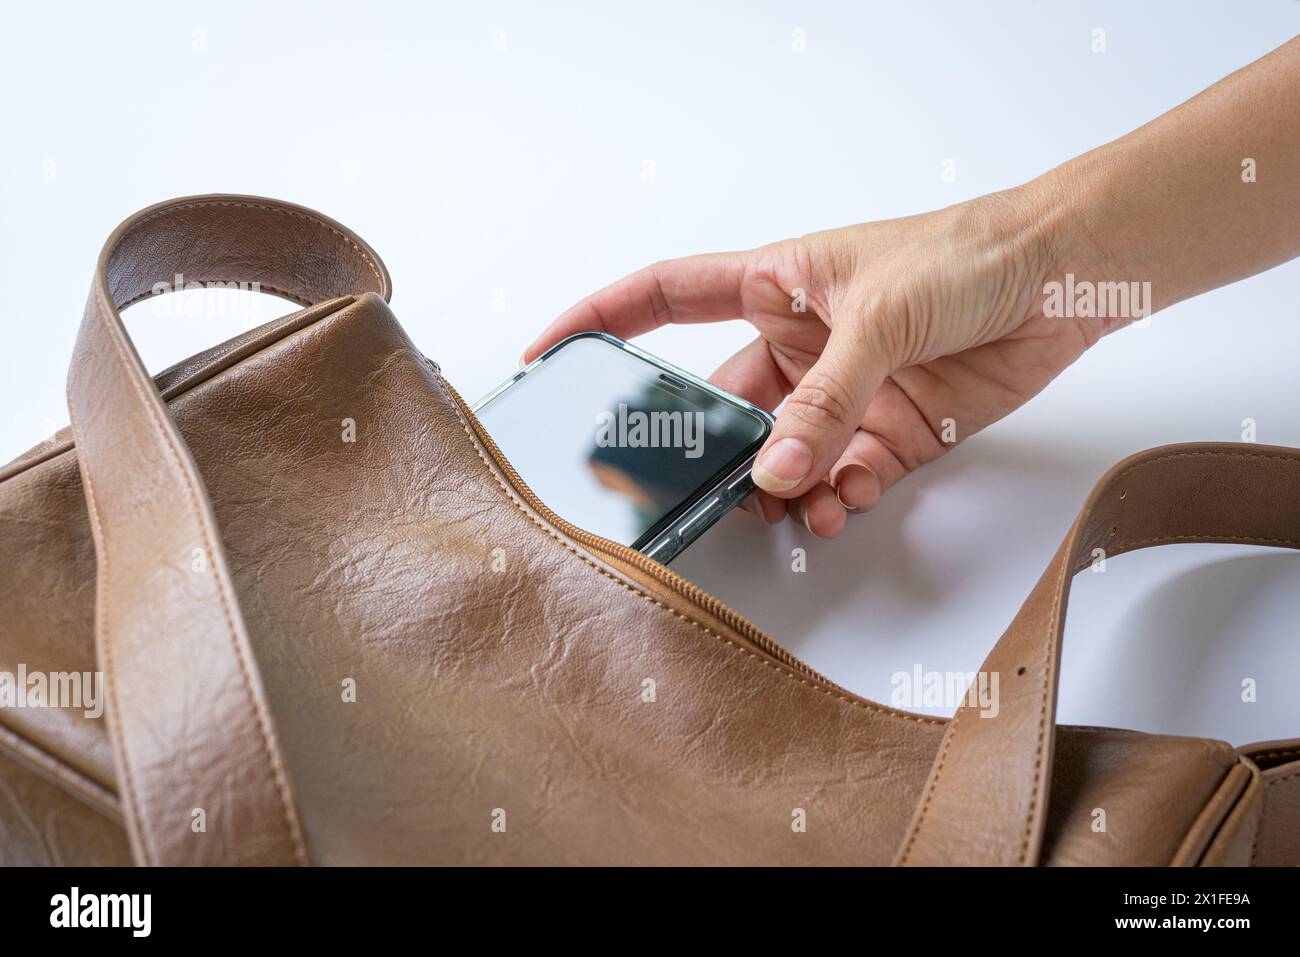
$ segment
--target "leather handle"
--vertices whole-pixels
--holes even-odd
[[[1119,463],[1098,482],[1044,575],[983,665],[983,673],[1000,675],[997,716],[985,717],[976,703],[963,704],[948,725],[925,788],[895,860],[899,864],[1033,865],[1040,858],[1051,776],[1061,644],[1071,578],[1096,560],[1155,545],[1183,542],[1235,543],[1300,548],[1300,449],[1245,444],[1211,443],[1166,446],[1139,453]]]
[[[120,308],[181,282],[247,282],[305,305],[350,294],[391,295],[388,274],[373,250],[340,224],[302,207],[263,198],[221,195],[172,200],[144,210],[121,224],[103,247],[69,370],[67,397],[97,555],[96,647],[107,690],[106,713],[134,858],[143,864],[306,864],[308,855],[291,787],[206,488],[193,459],[122,323]]]

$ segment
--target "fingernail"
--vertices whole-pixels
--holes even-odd
[[[797,501],[795,509],[797,519],[804,528],[811,533],[816,534],[811,528],[808,521],[806,503],[803,499]]]
[[[518,363],[518,367],[522,369],[528,364],[526,357],[528,352],[526,348],[519,358]]]
[[[785,508],[780,508],[776,513],[775,518],[768,516],[767,511],[760,504],[760,509],[764,523],[770,526],[775,526],[780,524],[784,521],[788,514]]]
[[[847,511],[858,511],[873,507],[879,496],[879,484],[874,474],[868,468],[858,465],[848,465],[838,472],[836,484],[836,494],[840,503]]]
[[[756,462],[752,471],[752,479],[755,485],[768,492],[777,493],[794,488],[805,479],[813,464],[813,455],[806,445],[799,439],[788,437],[779,441],[765,451]]]

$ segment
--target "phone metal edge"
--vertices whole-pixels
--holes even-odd
[[[749,476],[757,453],[756,449],[741,464],[697,496],[670,525],[641,547],[629,546],[664,564],[668,563],[752,492],[755,488]],[[530,372],[539,367],[565,345],[582,338],[600,339],[702,390],[720,400],[737,405],[764,422],[769,436],[776,419],[766,410],[697,376],[608,333],[594,332],[577,333],[560,341],[505,380],[471,407],[476,415],[492,401]]]

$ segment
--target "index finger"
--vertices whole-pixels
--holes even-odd
[[[742,313],[742,289],[747,270],[748,254],[733,252],[698,255],[661,262],[641,269],[579,302],[557,318],[525,352],[523,358],[526,362],[567,337],[583,332],[604,332],[622,339],[629,339],[670,323],[708,322],[739,318]]]

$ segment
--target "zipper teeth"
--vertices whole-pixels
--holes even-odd
[[[741,615],[719,600],[666,567],[634,549],[593,534],[575,526],[556,514],[540,501],[504,455],[455,387],[443,377],[437,365],[429,360],[437,376],[453,397],[477,437],[519,495],[545,519],[588,550],[614,557],[637,568],[723,622],[769,655],[809,678],[843,695],[858,697],[819,673],[793,655]]]

